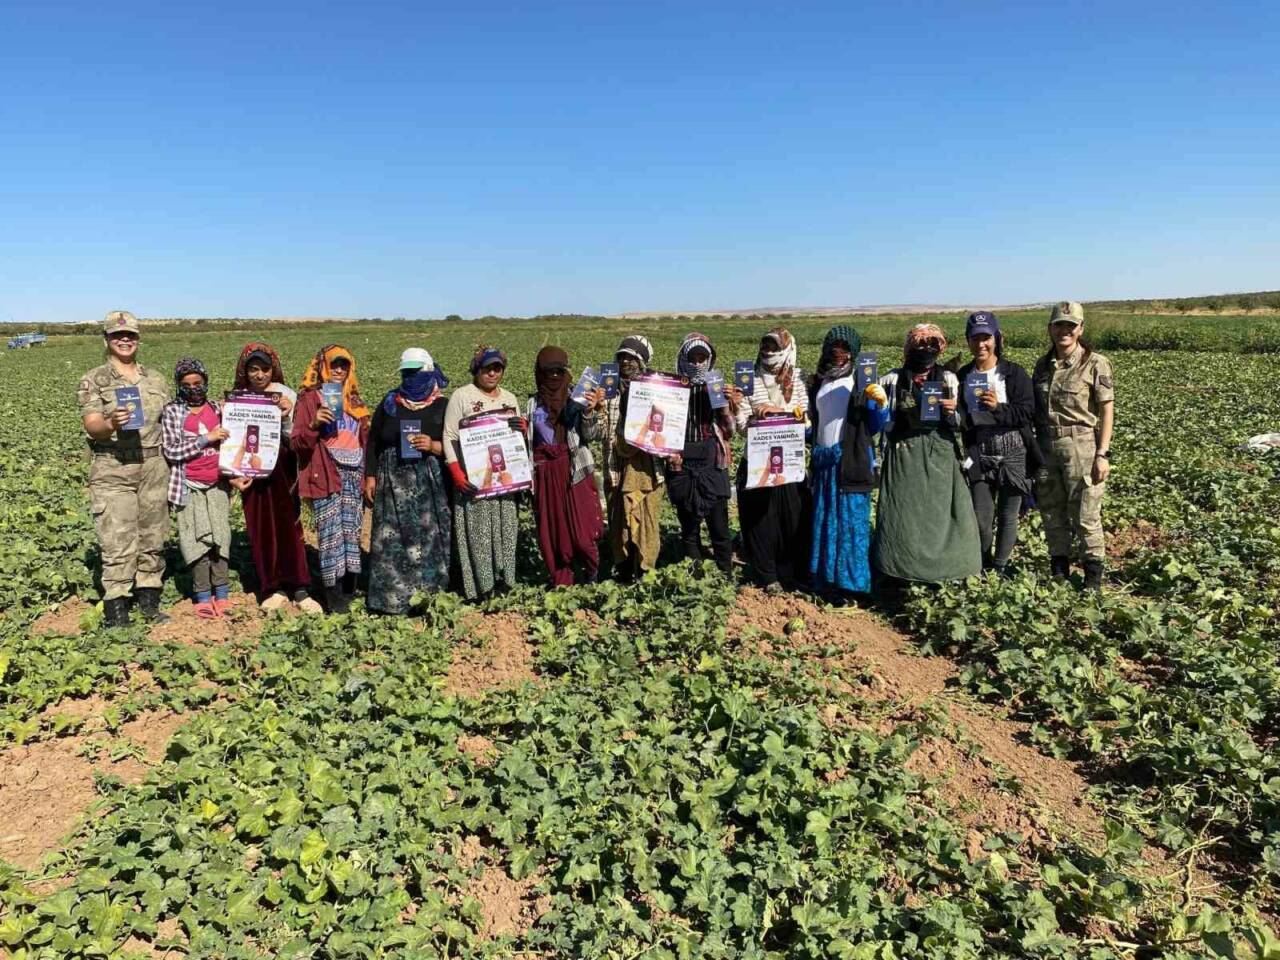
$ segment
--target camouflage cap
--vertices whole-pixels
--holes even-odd
[[[1052,310],[1049,323],[1053,323],[1062,320],[1073,322],[1077,325],[1082,325],[1084,321],[1084,312],[1081,303],[1064,301],[1055,305]]]
[[[139,324],[135,316],[130,311],[116,310],[108,313],[103,321],[103,334],[108,335],[118,332],[128,332],[136,334],[140,334]]]

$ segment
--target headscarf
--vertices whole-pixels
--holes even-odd
[[[647,338],[641,335],[631,335],[623,338],[615,354],[615,358],[620,364],[623,356],[629,356],[635,359],[644,373],[649,367],[652,356],[652,350],[650,342]]]
[[[346,359],[350,366],[349,372],[343,384],[343,411],[358,420],[368,417],[371,413],[359,394],[355,359],[349,350],[339,345],[331,344],[320,349],[311,361],[302,381],[302,389],[319,389],[321,384],[330,382],[332,374],[332,364],[339,359]]]
[[[536,356],[534,375],[539,405],[545,410],[546,420],[553,427],[557,443],[563,443],[565,436],[565,413],[570,393],[569,376],[562,377],[558,386],[553,386],[549,383],[547,374],[553,369],[564,368],[567,372],[569,365],[568,353],[560,347],[548,346],[541,349]]]
[[[470,372],[473,378],[485,367],[495,362],[500,362],[505,369],[507,365],[507,356],[502,350],[495,346],[483,344],[479,344],[476,348],[470,366]]]
[[[401,384],[387,393],[384,398],[382,408],[387,415],[394,415],[397,404],[402,402],[404,406],[420,409],[433,403],[449,385],[449,379],[426,350],[428,361],[421,368],[400,370]]]
[[[815,375],[819,382],[840,379],[851,374],[854,361],[861,348],[861,337],[851,325],[841,324],[830,328],[824,339]],[[850,355],[849,359],[845,364],[837,365],[834,359],[834,350],[837,345],[842,343],[847,347]]]
[[[183,357],[176,363],[174,375],[175,385],[181,399],[190,406],[197,407],[201,406],[207,399],[207,387],[209,380],[207,370],[201,361],[192,357]],[[193,372],[202,376],[203,384],[195,388],[183,385],[182,379]]]
[[[691,332],[684,339],[677,356],[677,372],[694,384],[704,384],[716,361],[716,352],[710,341],[706,336],[696,332]],[[689,354],[695,349],[700,347],[707,351],[709,355],[707,360],[696,364],[689,359]]]
[[[796,345],[789,331],[782,327],[775,327],[766,333],[761,341],[756,362],[757,369],[766,379],[766,384],[770,378],[777,383],[785,402],[791,402],[795,366],[797,358]],[[778,347],[774,350],[766,350],[766,341],[771,341]]]
[[[931,323],[920,323],[915,325],[908,331],[904,346],[904,363],[913,380],[917,385],[923,382],[947,346],[946,336],[940,327]]]
[[[279,357],[275,350],[267,344],[259,342],[251,342],[243,348],[237,362],[234,387],[237,390],[251,390],[247,377],[247,366],[251,361],[258,360],[270,369],[273,383],[284,384],[284,375]]]

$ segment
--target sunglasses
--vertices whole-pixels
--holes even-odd
[[[505,370],[505,366],[500,363],[492,363],[482,367],[480,371],[488,373],[501,372]]]
[[[336,369],[339,368],[350,369],[351,365],[350,361],[340,358],[331,361],[330,366]]]
[[[114,333],[108,334],[108,339],[114,341],[136,341],[140,339],[139,335],[131,332],[118,332]]]

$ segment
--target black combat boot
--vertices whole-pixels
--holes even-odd
[[[159,609],[162,588],[150,587],[136,587],[134,592],[139,610],[146,621],[152,623],[165,623],[171,619]]]
[[[1056,580],[1065,580],[1069,577],[1071,564],[1070,558],[1065,556],[1050,556],[1050,568],[1052,577]]]
[[[341,583],[325,587],[325,599],[329,614],[344,614],[349,612],[349,599]]]
[[[126,596],[103,600],[104,615],[103,624],[108,627],[124,626],[128,623],[133,601],[131,597]]]
[[[1104,566],[1103,560],[1095,558],[1088,558],[1083,561],[1084,579],[1084,591],[1101,591]]]

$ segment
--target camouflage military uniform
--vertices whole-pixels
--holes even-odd
[[[145,421],[140,431],[116,431],[108,440],[87,439],[91,458],[89,485],[92,512],[102,555],[102,580],[105,600],[129,596],[135,586],[161,588],[164,569],[163,549],[169,530],[167,491],[169,468],[161,453],[161,409],[170,398],[168,382],[158,371],[138,365],[139,381],[126,380],[109,361],[87,372],[78,384],[77,399],[82,417],[95,412],[109,418],[116,408],[116,388],[134,386],[139,388]]]
[[[1079,559],[1104,559],[1104,536],[1101,519],[1101,508],[1105,484],[1095,484],[1092,474],[1103,405],[1114,398],[1111,363],[1104,356],[1078,348],[1063,362],[1051,354],[1040,358],[1032,373],[1036,405],[1036,431],[1044,463],[1036,478],[1036,490],[1050,556],[1071,557],[1073,535],[1080,543]]]

